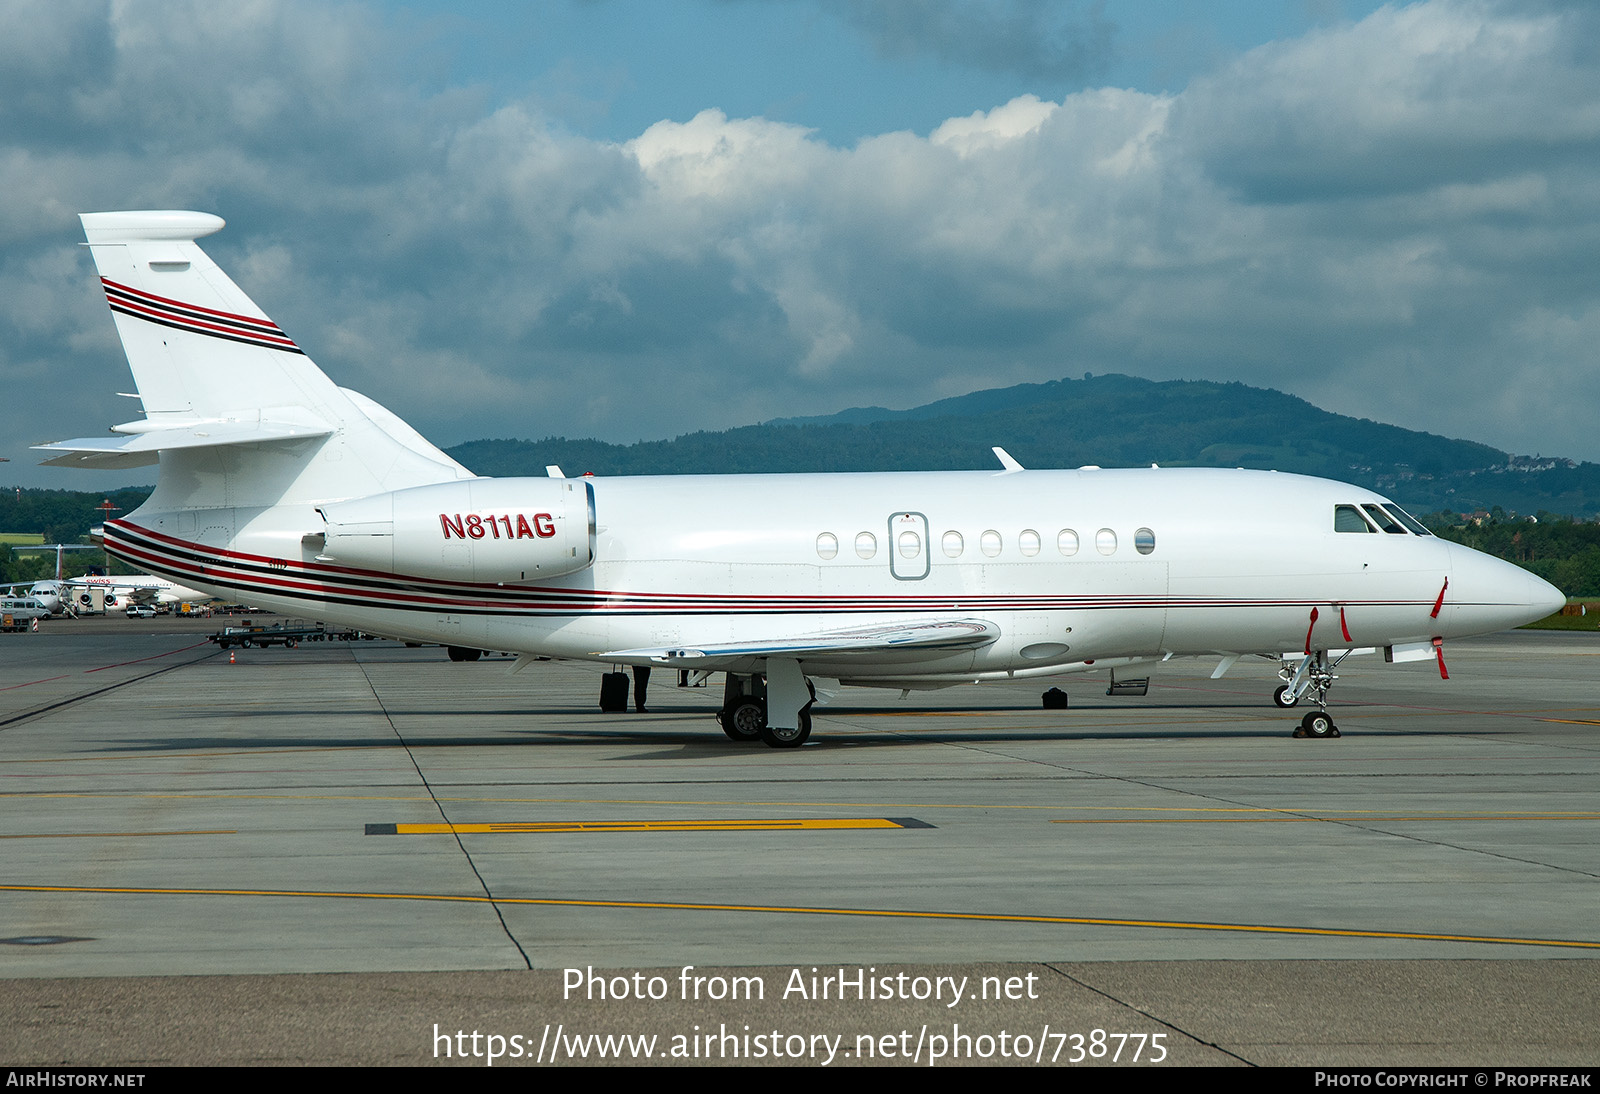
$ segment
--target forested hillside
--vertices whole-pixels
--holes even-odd
[[[1600,595],[1600,525],[1561,518],[1593,520],[1600,511],[1600,466],[1549,457],[1515,457],[1488,446],[1334,414],[1280,392],[1232,384],[1186,381],[1160,382],[1110,375],[977,392],[904,411],[859,407],[824,418],[796,419],[629,445],[561,438],[467,442],[449,452],[479,475],[541,475],[550,463],[570,474],[620,475],[986,469],[998,466],[990,448],[999,444],[1028,467],[1125,466],[1239,466],[1311,474],[1370,486],[1421,515],[1441,534],[1524,565],[1574,595]],[[107,495],[59,490],[0,491],[0,532],[41,533],[47,542],[75,542],[104,517],[98,507]],[[132,487],[109,494],[110,504],[127,513],[141,501],[149,489]],[[0,551],[0,571],[18,575],[18,564]],[[1478,523],[1464,522],[1460,514],[1476,514]]]
[[[1330,413],[1281,392],[1233,384],[1187,381],[1158,382],[1113,375],[983,391],[905,411],[859,408],[825,418],[789,420],[629,445],[562,438],[468,442],[449,452],[480,475],[542,474],[546,464],[603,475],[977,469],[996,467],[991,447],[1001,445],[1026,466],[1239,466],[1323,476],[1372,487],[1416,511],[1472,512],[1497,505],[1526,514],[1542,510],[1588,518],[1600,514],[1600,466],[1549,458],[1520,460],[1489,446]]]

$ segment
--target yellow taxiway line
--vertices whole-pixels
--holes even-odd
[[[1483,944],[1600,950],[1600,941],[1330,928],[1259,924],[990,913],[978,913],[859,908],[545,898],[500,898],[482,895],[249,889],[154,888],[98,886],[60,886],[0,884],[0,892],[19,892],[173,896],[274,897],[313,899],[397,900],[500,905],[835,916],[946,921],[1118,927],[1169,930]]]
[[[418,823],[368,824],[365,830],[367,835],[477,834],[639,833],[644,832],[753,831],[926,828],[932,826],[906,818],[812,818],[808,819],[741,819],[707,820],[503,822],[471,823]]]

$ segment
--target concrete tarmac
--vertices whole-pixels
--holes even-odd
[[[1209,661],[1161,666],[1146,697],[1107,697],[1102,675],[912,694],[848,688],[816,711],[812,743],[790,752],[728,742],[712,719],[721,688],[680,689],[658,669],[645,714],[598,713],[599,666],[546,662],[513,677],[505,658],[452,664],[441,649],[356,641],[218,654],[204,639],[222,621],[110,620],[49,622],[41,632],[0,637],[0,1064],[317,1063],[485,1063],[498,1035],[503,1065],[605,1051],[685,1062],[963,1062],[1150,1063],[1552,1066],[1600,1063],[1600,840],[1600,635],[1518,632],[1447,648],[1448,682],[1432,663],[1391,666],[1372,656],[1348,659],[1331,698],[1342,739],[1292,740],[1295,715],[1272,706],[1273,662],[1245,662],[1214,682]],[[1072,694],[1070,710],[1043,711],[1038,696],[1054,682]],[[594,1032],[659,1038],[604,1046],[571,1040]]]

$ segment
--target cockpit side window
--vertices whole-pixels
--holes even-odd
[[[1337,505],[1335,509],[1335,531],[1342,533],[1370,533],[1375,531],[1361,515],[1359,510],[1353,505]]]
[[[1384,510],[1381,506],[1369,503],[1362,505],[1364,509],[1385,533],[1404,535],[1406,531],[1404,527]]]

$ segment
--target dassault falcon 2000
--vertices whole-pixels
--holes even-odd
[[[158,487],[142,507],[105,525],[106,548],[128,562],[215,595],[406,639],[524,654],[728,674],[721,723],[728,736],[792,748],[808,738],[816,695],[841,684],[920,688],[1140,665],[1178,656],[1217,656],[1217,676],[1244,654],[1281,658],[1279,705],[1313,700],[1296,736],[1338,736],[1325,702],[1339,660],[1357,649],[1383,650],[1389,660],[1443,659],[1446,640],[1519,626],[1558,609],[1561,592],[1519,568],[1439,539],[1388,500],[1356,486],[1288,474],[1208,469],[1026,470],[1001,450],[999,472],[616,478],[478,478],[372,399],[336,385],[194,243],[224,226],[220,217],[189,211],[85,213],[82,221],[146,416],[114,428],[115,436],[45,444],[49,464],[117,469],[159,463]]]

